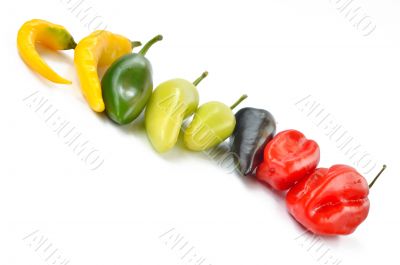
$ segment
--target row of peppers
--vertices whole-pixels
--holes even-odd
[[[234,114],[232,110],[248,96],[242,95],[231,107],[216,101],[209,102],[198,107],[199,95],[196,87],[207,75],[206,71],[192,83],[183,79],[173,79],[162,83],[153,91],[152,67],[145,55],[151,46],[162,39],[161,34],[154,37],[137,53],[132,53],[132,49],[141,45],[141,43],[107,31],[96,31],[83,39],[77,45],[71,35],[64,27],[42,20],[35,19],[25,23],[18,32],[17,43],[21,57],[29,67],[52,82],[63,84],[71,83],[52,70],[40,56],[35,47],[38,43],[54,50],[63,50],[74,49],[74,61],[83,94],[94,112],[106,112],[108,117],[118,124],[128,124],[137,118],[145,108],[145,125],[148,137],[155,150],[161,153],[170,150],[176,143],[185,119],[195,114],[192,120],[183,130],[183,138],[186,148],[195,151],[202,151],[213,147],[230,138],[230,146],[237,162],[238,171],[245,176],[254,176],[258,179],[269,184],[271,188],[281,191],[289,190],[286,194],[286,205],[291,215],[307,229],[316,234],[325,235],[343,235],[352,233],[367,217],[370,205],[368,197],[369,190],[386,167],[385,165],[370,185],[354,168],[344,165],[335,165],[329,168],[317,168],[320,158],[320,149],[315,141],[307,139],[301,132],[294,130],[282,131],[276,135],[276,125],[274,117],[266,110],[246,107]],[[108,68],[101,80],[98,75],[98,67]]]

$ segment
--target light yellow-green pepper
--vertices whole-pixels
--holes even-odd
[[[194,113],[198,107],[199,99],[199,95],[196,86],[209,74],[205,71],[197,80],[192,83],[183,79],[174,79],[161,83],[154,91],[147,105],[145,115],[145,124],[148,137],[155,150],[160,153],[170,150],[177,142],[183,121]]]

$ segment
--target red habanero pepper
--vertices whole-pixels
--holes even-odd
[[[303,179],[291,188],[287,194],[286,199],[286,204],[289,212],[295,219],[307,229],[316,234],[321,235],[346,235],[351,233],[367,218],[369,210],[370,204],[368,197],[369,189],[387,166],[384,166],[372,183],[368,186],[367,182],[364,177],[357,172],[354,168],[344,165],[335,165],[330,168],[321,168],[317,169],[307,177]]]
[[[306,139],[304,135],[300,132],[295,130],[287,130],[279,133],[267,144],[264,150],[264,160],[257,169],[256,176],[259,179],[271,185],[275,190],[285,190],[291,187],[298,181],[307,176],[315,170],[319,162],[320,156],[320,152],[318,144],[315,141]]]

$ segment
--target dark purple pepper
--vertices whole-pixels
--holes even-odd
[[[276,125],[274,117],[267,111],[263,109],[249,108],[243,108],[236,113],[236,127],[230,139],[231,151],[233,152],[238,165],[238,170],[245,176],[251,175],[263,159],[263,152],[266,145],[274,136],[276,131]]]

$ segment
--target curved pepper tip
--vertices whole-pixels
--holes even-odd
[[[65,80],[63,80],[57,83],[63,84],[70,85],[72,84],[72,81],[64,79]]]
[[[62,77],[55,73],[55,76],[51,77],[47,76],[44,77],[51,81],[58,84],[63,84],[68,85],[72,84],[72,81],[69,80]]]
[[[166,153],[174,146],[163,146],[156,144],[152,142],[153,147],[157,153],[161,154]]]
[[[93,111],[98,112],[96,113],[100,113],[104,111],[105,110],[105,106],[103,101],[102,100],[100,101],[99,99],[99,101],[91,103],[90,105]]]

